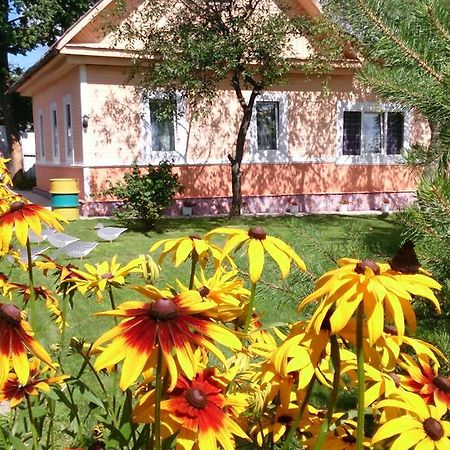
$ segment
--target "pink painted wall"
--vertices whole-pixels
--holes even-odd
[[[36,176],[38,181],[37,188],[46,192],[50,192],[50,180],[56,178],[74,178],[78,179],[79,186],[80,190],[79,196],[80,200],[85,198],[83,179],[83,168],[79,167],[59,167],[43,165],[36,165]]]

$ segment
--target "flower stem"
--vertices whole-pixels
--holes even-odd
[[[365,384],[364,359],[363,344],[363,330],[364,308],[363,300],[361,301],[358,307],[357,311],[356,334],[357,371],[358,384],[357,393],[357,444],[356,446],[357,450],[362,450],[363,446],[365,410],[364,404]]]
[[[59,351],[61,351],[64,345],[64,341],[66,328],[67,323],[66,319],[67,311],[68,298],[67,300],[66,295],[63,295],[62,302],[63,302],[62,309],[62,315],[63,319],[61,333],[60,343],[60,347]]]
[[[109,284],[108,289],[108,293],[112,309],[114,309],[115,311],[116,307],[115,302],[112,290],[112,288]],[[115,325],[117,325],[117,318],[115,315],[114,318]]]
[[[341,368],[339,346],[336,335],[330,336],[331,350],[331,358],[333,365],[334,369],[333,382],[333,387],[329,401],[328,406],[327,415],[321,427],[315,443],[314,450],[320,450],[324,442],[326,435],[329,430],[332,420],[334,409],[336,405],[338,397],[339,388],[341,372]]]
[[[308,386],[305,396],[299,409],[290,426],[290,429],[285,441],[281,450],[288,450],[291,442],[301,421],[304,412],[308,404],[309,399],[311,395],[316,379],[314,374]]]
[[[256,283],[252,283],[251,288],[251,294],[248,306],[248,310],[247,315],[244,326],[243,332],[247,334],[249,327],[250,323],[253,313],[253,308],[255,300],[256,287]]]
[[[161,427],[161,411],[162,389],[163,385],[162,380],[162,351],[159,345],[158,347],[157,362],[156,367],[155,400],[155,421],[153,427],[153,443],[151,439],[149,443],[153,444],[150,448],[154,450],[161,450],[161,437],[160,433]]]
[[[31,248],[29,238],[27,238],[26,247],[27,251],[28,271],[29,282],[30,292],[30,299],[33,303],[35,299],[34,280],[33,281],[32,257]]]
[[[38,450],[39,449],[38,438],[35,419],[34,419],[32,411],[32,407],[30,399],[28,395],[25,395],[26,399],[28,414],[32,431],[33,444],[33,448],[34,450]]]
[[[192,290],[194,285],[194,281],[196,265],[198,261],[198,255],[195,249],[193,249],[191,257],[191,268],[189,285],[189,289]]]

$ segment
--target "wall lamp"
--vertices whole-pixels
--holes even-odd
[[[89,118],[90,116],[86,114],[82,116],[82,125],[83,129],[87,130],[89,123]]]

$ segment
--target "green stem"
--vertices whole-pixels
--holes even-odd
[[[299,426],[305,410],[308,404],[309,399],[313,390],[314,385],[316,380],[316,376],[314,374],[309,384],[302,403],[294,419],[291,424],[290,429],[285,441],[281,450],[288,450],[290,446],[290,443],[294,437],[297,429]]]
[[[245,332],[243,333],[247,333],[249,328],[250,323],[253,313],[253,308],[255,300],[256,287],[256,283],[252,283],[251,288],[251,294],[248,306],[247,316],[245,322],[243,331]]]
[[[162,351],[159,345],[158,350],[156,370],[156,381],[155,390],[156,388],[155,397],[155,419],[153,436],[154,438],[154,450],[161,450],[161,437],[160,433],[161,417],[161,411],[162,389],[163,384],[162,381]]]
[[[53,431],[54,427],[54,422],[55,404],[55,400],[51,399],[48,399],[47,404],[48,404],[48,408],[50,412],[50,420],[47,431],[47,441],[46,446],[52,450],[54,449],[54,435]]]
[[[3,445],[5,449],[6,450],[9,448],[4,434],[2,425],[0,423],[0,439],[3,444]]]
[[[31,248],[29,239],[27,239],[26,246],[27,252],[28,268],[27,268],[29,280],[30,294],[30,299],[33,303],[35,299],[34,281],[33,278],[33,270],[32,265],[33,267]]]
[[[357,370],[358,385],[357,392],[357,444],[356,446],[357,450],[362,450],[363,446],[365,413],[364,399],[365,389],[364,355],[363,348],[363,330],[364,308],[363,300],[361,301],[358,307],[357,312],[356,335]]]
[[[331,350],[331,358],[333,365],[334,369],[333,382],[333,387],[329,401],[328,405],[327,416],[323,423],[321,427],[315,443],[314,450],[320,450],[322,447],[331,424],[334,411],[337,401],[338,397],[341,373],[340,355],[339,346],[336,335],[330,336]]]
[[[108,288],[108,292],[111,305],[112,309],[115,310],[116,308],[115,302],[112,290],[112,288],[109,284]],[[114,316],[115,325],[117,325],[117,318],[118,317]]]
[[[25,396],[27,405],[28,413],[29,418],[32,431],[33,444],[33,448],[34,450],[38,450],[39,449],[38,438],[35,419],[34,419],[32,411],[32,407],[31,402],[28,395]]]
[[[64,345],[64,341],[66,328],[66,323],[67,305],[68,301],[65,294],[64,296],[63,294],[62,303],[63,301],[62,309],[62,313],[63,321],[62,325],[60,343],[60,347],[59,351],[61,351]]]
[[[195,249],[193,249],[191,257],[191,268],[189,286],[189,290],[192,290],[194,285],[194,281],[196,265],[198,261],[198,255]]]

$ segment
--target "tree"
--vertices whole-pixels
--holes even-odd
[[[325,71],[329,66],[329,60],[340,58],[340,42],[333,34],[327,23],[302,17],[294,18],[268,0],[183,0],[174,7],[172,2],[165,0],[156,0],[147,3],[136,11],[118,11],[124,17],[128,17],[116,31],[117,40],[125,42],[134,56],[134,69],[132,75],[142,89],[144,96],[156,91],[163,91],[169,98],[181,91],[190,111],[196,111],[198,115],[205,114],[218,92],[219,84],[226,82],[234,92],[241,108],[240,123],[234,151],[228,154],[231,168],[232,192],[231,217],[240,215],[242,200],[241,187],[242,165],[245,143],[255,101],[262,91],[282,80],[295,63],[289,55],[294,38],[303,35],[321,34],[321,46],[316,48],[314,60],[304,63],[304,70]],[[247,99],[242,92],[248,89],[251,95]]]
[[[12,158],[10,170],[13,177],[21,173],[22,163],[22,155],[18,133],[31,116],[30,106],[16,95],[6,92],[20,71],[10,67],[8,59],[9,54],[17,55],[26,53],[40,45],[51,45],[60,34],[77,18],[85,11],[92,2],[88,0],[0,0],[0,119],[5,125],[8,143]]]
[[[437,172],[447,176],[450,159],[450,80],[448,73],[450,58],[450,2],[446,0],[398,0],[394,2],[390,0],[327,0],[326,10],[331,17],[345,28],[364,57],[364,65],[358,76],[362,82],[381,97],[392,102],[400,103],[423,114],[429,121],[432,132],[432,139],[429,148],[418,147],[407,157],[411,162],[418,163],[425,167],[433,166]]]

